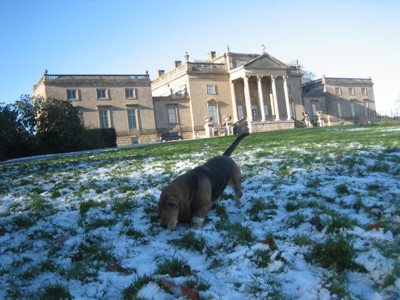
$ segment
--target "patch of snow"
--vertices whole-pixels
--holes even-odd
[[[214,209],[210,212],[203,228],[191,229],[184,223],[173,231],[162,229],[154,218],[157,213],[157,201],[162,187],[171,172],[176,176],[196,166],[214,150],[210,147],[203,151],[174,157],[169,170],[156,156],[140,162],[134,158],[106,161],[95,160],[97,152],[91,153],[78,164],[65,162],[61,164],[47,156],[48,170],[42,171],[34,163],[27,167],[24,160],[14,161],[0,175],[4,187],[0,193],[0,283],[3,288],[0,292],[0,299],[9,298],[10,294],[19,292],[22,298],[31,298],[46,285],[62,283],[75,299],[109,299],[122,298],[122,292],[140,276],[154,273],[161,262],[175,257],[185,259],[195,275],[210,286],[199,294],[203,297],[211,299],[267,299],[276,294],[292,299],[333,299],[338,297],[330,289],[329,281],[335,272],[332,268],[326,269],[309,257],[311,249],[318,243],[323,243],[329,234],[329,222],[334,212],[354,222],[350,228],[342,228],[342,232],[354,239],[355,263],[367,271],[345,270],[346,282],[343,287],[353,298],[370,299],[394,299],[400,296],[400,279],[395,277],[393,286],[384,287],[385,281],[399,261],[399,256],[389,256],[373,245],[382,244],[396,245],[399,232],[392,232],[391,227],[380,225],[368,231],[368,226],[385,220],[391,225],[399,224],[400,177],[398,173],[368,171],[367,167],[382,163],[382,145],[376,145],[369,150],[355,141],[346,145],[347,153],[341,157],[326,149],[334,149],[340,145],[336,141],[323,145],[311,145],[320,151],[312,162],[303,163],[301,158],[282,173],[282,167],[289,158],[285,151],[297,152],[302,156],[313,154],[313,150],[299,146],[274,149],[272,144],[266,151],[261,145],[234,156],[244,175],[242,207],[235,207],[232,189],[227,189],[220,204],[225,209],[229,223],[238,222],[250,229],[256,240],[249,244],[235,245],[227,238],[227,229],[216,230],[221,218]],[[72,261],[82,245],[98,247],[117,261],[93,261],[99,265],[96,276],[81,281],[71,270],[84,261]],[[168,293],[156,283],[158,279],[171,279],[168,274],[157,274],[157,279],[141,287],[137,296],[146,299],[185,299],[181,292]],[[206,241],[206,247],[201,252],[172,245],[171,241],[180,239],[190,230]],[[390,170],[398,170],[399,150],[384,156]],[[79,211],[80,203],[91,200],[106,206],[91,208],[82,219]],[[52,208],[34,212],[29,209],[33,199],[41,199]],[[259,250],[268,253],[268,264],[263,267],[257,266],[255,257]],[[115,212],[116,201],[127,201],[134,205],[125,212]],[[250,213],[255,200],[263,202],[268,208],[254,215]],[[364,165],[354,165],[355,171],[344,160],[363,159]],[[107,266],[117,262],[127,273],[109,270]],[[310,221],[314,217],[320,217],[323,226],[318,230]],[[350,192],[342,194],[336,188],[344,184]],[[186,277],[172,278],[176,284],[184,284]],[[274,247],[265,242],[267,236],[272,236]],[[52,192],[59,186],[60,195],[52,196]],[[130,229],[143,235],[133,233],[127,234]],[[39,186],[43,191],[34,191]],[[288,202],[295,208],[289,209]]]

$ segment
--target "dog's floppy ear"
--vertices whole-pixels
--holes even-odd
[[[184,210],[183,202],[181,201],[176,200],[177,203],[176,203],[180,213]]]

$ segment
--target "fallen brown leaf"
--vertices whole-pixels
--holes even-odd
[[[161,279],[161,281],[165,287],[169,288],[170,289],[180,288],[181,293],[188,297],[189,299],[194,300],[201,300],[199,293],[194,289],[190,288],[187,287],[183,285],[179,285],[170,280],[165,279]]]
[[[118,263],[114,263],[107,266],[107,270],[113,272],[118,272],[127,275],[132,274],[132,272],[127,269],[123,267]]]
[[[182,293],[188,297],[193,300],[200,300],[200,296],[198,292],[195,290],[194,289],[183,286],[181,286],[181,289]]]
[[[382,226],[380,223],[376,223],[374,224],[368,224],[367,226],[367,230],[375,230],[373,229],[378,230],[383,227]]]
[[[177,285],[173,282],[169,280],[165,279],[161,279],[161,281],[164,285],[165,287],[170,288],[174,288],[178,286],[179,285]]]

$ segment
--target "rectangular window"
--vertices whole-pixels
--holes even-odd
[[[342,93],[341,88],[337,87],[336,89],[335,87],[335,94],[338,95],[342,95]]]
[[[269,108],[268,104],[264,104],[264,113],[266,117],[269,116]]]
[[[109,128],[109,124],[108,111],[106,110],[99,110],[99,114],[100,128]]]
[[[252,114],[253,120],[258,120],[258,109],[257,105],[252,105]]]
[[[342,115],[342,107],[341,103],[337,103],[338,118],[339,116],[341,119]]]
[[[216,86],[214,85],[207,85],[207,93],[208,95],[212,95],[216,94]]]
[[[107,93],[106,89],[97,89],[97,98],[100,99],[107,99]]]
[[[212,118],[211,123],[216,124],[218,124],[217,109],[215,105],[210,105],[208,106],[209,116]]]
[[[361,88],[361,91],[362,95],[368,95],[367,88]]]
[[[84,125],[83,111],[81,109],[80,111],[79,109],[78,114],[80,121],[81,125]]]
[[[78,100],[77,94],[77,90],[67,90],[67,100]]]
[[[238,105],[237,107],[238,113],[238,118],[241,119],[244,117],[244,110],[242,105]]]
[[[364,114],[367,116],[368,115],[369,105],[369,101],[365,99],[363,99]]]
[[[169,107],[168,110],[168,120],[169,124],[177,124],[177,120],[176,109],[175,107]]]
[[[136,110],[134,109],[128,109],[127,112],[128,116],[129,130],[135,130],[137,129],[136,116]]]
[[[137,99],[137,89],[133,88],[128,88],[126,89],[125,90],[125,95],[126,99]]]
[[[350,103],[351,112],[351,116],[354,117],[355,117],[356,113],[355,115],[355,103],[353,102]]]
[[[355,95],[355,93],[354,88],[349,88],[349,95]]]
[[[318,109],[317,102],[312,102],[311,105],[311,112],[314,117],[317,113]]]
[[[139,140],[138,137],[131,137],[131,145],[135,145],[139,144]]]

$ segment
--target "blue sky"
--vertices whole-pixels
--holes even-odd
[[[266,0],[143,0],[139,1],[131,0],[0,0],[0,102],[12,103],[23,94],[31,94],[33,85],[40,79],[45,69],[51,74],[143,74],[148,70],[153,80],[158,69],[171,70],[173,60],[184,60],[184,53],[189,52],[190,60],[207,58],[207,52],[216,51],[217,55],[226,51],[228,44],[231,52],[250,53],[261,53],[261,45],[265,45],[268,53],[286,63],[298,59],[305,68],[320,77],[324,74],[328,77],[371,77],[374,83],[375,96],[378,111],[400,108],[400,77],[397,72],[400,68],[400,1],[337,0],[333,1],[301,0],[272,1]]]

